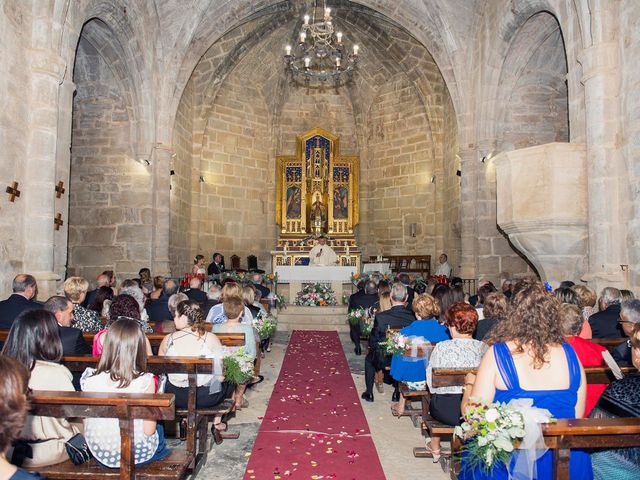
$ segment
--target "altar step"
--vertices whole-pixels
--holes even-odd
[[[340,332],[348,332],[349,328],[347,321],[347,306],[307,307],[291,305],[287,305],[286,309],[280,310],[278,314],[278,330],[282,331],[303,330],[323,330],[321,331],[334,330]]]

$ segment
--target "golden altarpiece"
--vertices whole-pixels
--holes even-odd
[[[297,136],[296,156],[278,156],[276,178],[276,223],[280,226],[278,243],[272,254],[274,272],[276,266],[307,265],[309,252],[319,234],[324,234],[338,257],[338,264],[342,266],[355,266],[359,272],[361,252],[356,243],[354,229],[359,223],[359,160],[357,156],[340,156],[339,138],[318,127]]]

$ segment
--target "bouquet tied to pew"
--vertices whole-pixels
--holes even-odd
[[[509,403],[496,402],[489,404],[471,401],[460,426],[455,427],[454,434],[465,442],[462,448],[471,468],[480,470],[489,476],[497,466],[502,464],[510,470],[510,475],[519,474],[518,478],[535,478],[536,460],[546,452],[541,424],[555,421],[548,410],[533,407],[533,400],[529,398],[512,399]],[[517,456],[513,465],[510,463],[515,452]]]
[[[370,335],[373,328],[374,318],[368,315],[363,318],[363,321],[361,329],[361,334],[366,337]]]
[[[247,383],[253,379],[254,371],[254,363],[253,358],[246,353],[244,347],[241,347],[237,350],[226,353],[223,359],[223,369],[225,380],[233,384],[240,385]]]
[[[391,333],[391,330],[387,330],[387,335],[385,341],[378,343],[380,345],[387,355],[404,355],[409,349],[413,352],[411,356],[416,356],[417,349],[429,343],[421,336],[406,336],[398,332]]]
[[[262,340],[270,338],[276,330],[277,326],[277,317],[269,313],[261,311],[253,321],[253,325]]]
[[[352,325],[356,325],[368,317],[367,311],[364,308],[360,307],[359,308],[352,310],[348,312],[347,317],[348,322]]]

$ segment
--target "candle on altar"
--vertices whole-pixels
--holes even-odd
[[[284,246],[284,254],[286,257],[287,253],[287,243],[285,243]]]
[[[346,254],[348,257],[350,253],[350,249],[348,244],[346,247]]]

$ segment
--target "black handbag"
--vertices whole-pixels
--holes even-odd
[[[66,441],[65,444],[66,451],[74,465],[79,465],[89,461],[92,457],[92,455],[87,444],[86,440],[82,434],[78,433]]]

